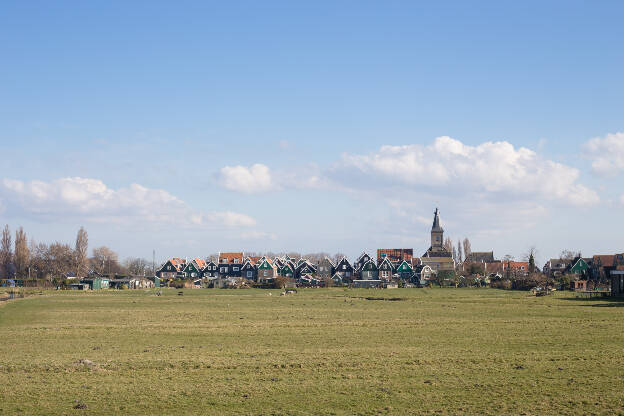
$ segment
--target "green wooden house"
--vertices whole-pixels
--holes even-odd
[[[196,261],[192,261],[188,263],[187,263],[184,269],[183,270],[184,278],[187,279],[193,279],[202,278],[203,276],[203,267],[201,267]]]
[[[369,258],[369,260],[362,265],[360,269],[360,280],[377,280],[379,275],[377,266],[373,260]]]
[[[400,279],[405,280],[410,280],[412,279],[414,275],[414,271],[412,267],[407,261],[403,260],[399,265],[396,270],[397,274],[398,274]]]
[[[292,278],[295,276],[295,268],[292,262],[288,261],[278,270],[278,274],[281,276],[285,277]]]
[[[581,276],[587,276],[589,273],[589,265],[586,260],[582,259],[584,258],[578,257],[572,264],[572,265],[569,270],[571,274],[575,274]]]

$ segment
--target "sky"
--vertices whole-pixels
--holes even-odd
[[[540,264],[567,248],[589,255],[623,252],[624,218],[624,3],[619,1],[431,2],[393,1],[233,1],[227,2],[3,1],[0,12],[0,223],[23,227],[33,240],[73,242],[78,228],[87,228],[91,247],[107,245],[124,257],[184,257],[203,257],[219,251],[255,251],[342,252],[351,257],[383,247],[414,248],[416,255],[427,250],[434,208],[439,207],[445,235],[456,241],[468,237],[473,251],[488,251],[521,259],[531,246],[537,249]]]

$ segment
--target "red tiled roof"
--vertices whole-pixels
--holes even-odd
[[[222,259],[223,260],[227,260],[227,263],[234,263],[234,259],[238,259],[238,263],[243,263],[243,252],[228,252],[224,253],[219,253],[219,263],[223,263]]]
[[[203,259],[197,258],[194,259],[194,260],[199,267],[200,269],[204,269],[206,265],[206,263]]]
[[[513,269],[515,269],[528,270],[529,266],[528,262],[521,262],[509,261],[508,264],[509,267]],[[521,268],[524,267],[524,269]]]
[[[615,255],[594,255],[593,258],[594,263],[596,263],[596,260],[599,260],[599,266],[604,267],[613,266],[615,257]]]

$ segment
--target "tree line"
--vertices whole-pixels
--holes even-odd
[[[93,274],[106,275],[119,274],[146,275],[152,273],[152,264],[145,259],[137,258],[128,258],[120,262],[117,253],[105,246],[96,247],[92,249],[91,256],[88,255],[89,243],[87,231],[82,226],[78,231],[73,245],[57,241],[52,243],[36,242],[33,238],[29,240],[22,226],[16,230],[14,241],[9,226],[5,224],[0,241],[0,278],[9,279],[41,279],[50,281],[64,279],[69,276],[84,277]]]

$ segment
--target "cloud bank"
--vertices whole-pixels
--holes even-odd
[[[360,174],[349,173],[349,177],[363,183],[371,181],[389,186],[401,186],[442,193],[453,192],[459,195],[471,192],[479,192],[517,197],[556,200],[580,206],[595,205],[599,200],[597,193],[578,182],[580,174],[578,169],[543,158],[533,151],[523,147],[517,148],[505,141],[483,143],[476,146],[470,146],[450,137],[437,137],[431,145],[382,146],[379,150],[368,155],[344,154],[338,172],[334,177],[339,180],[341,171],[354,171]]]
[[[200,212],[191,208],[183,201],[163,190],[149,188],[136,184],[117,189],[112,189],[98,179],[74,177],[65,177],[48,182],[36,180],[28,182],[12,179],[3,179],[0,183],[0,202],[8,211],[12,209],[22,214],[26,213],[32,218],[50,220],[74,217],[99,222],[122,223],[148,223],[167,224],[179,226],[214,228],[225,227],[242,227],[255,225],[255,220],[247,215],[229,211]]]

